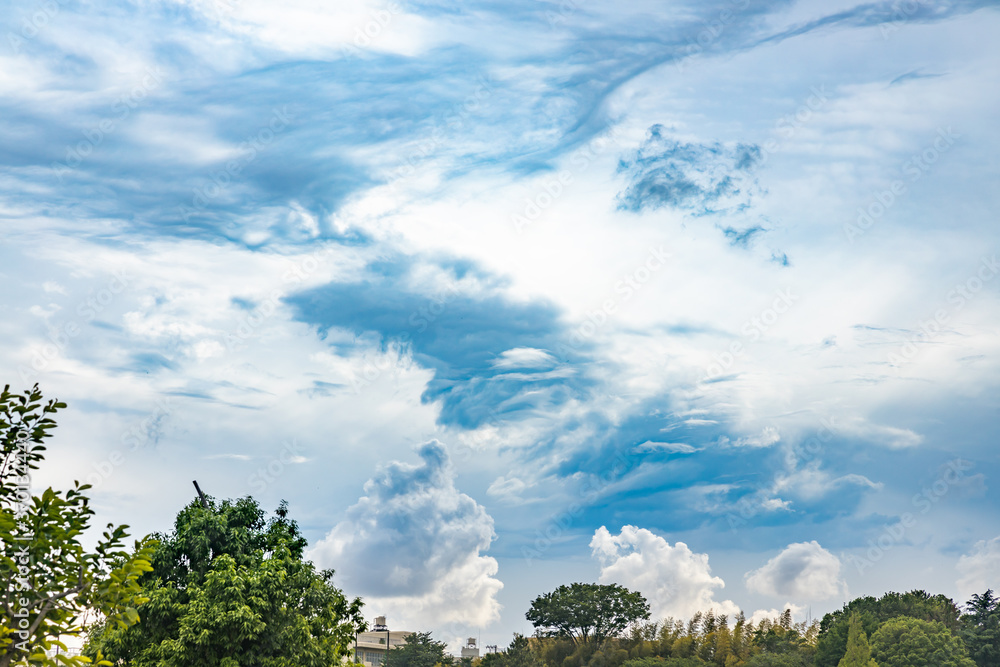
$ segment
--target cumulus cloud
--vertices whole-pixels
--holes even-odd
[[[990,540],[982,540],[976,543],[972,552],[960,558],[956,566],[961,576],[956,584],[964,597],[968,597],[975,593],[981,593],[988,589],[1000,590],[1000,535]]]
[[[750,615],[749,619],[752,623],[757,624],[764,620],[778,620],[786,609],[791,611],[793,619],[802,617],[808,608],[804,605],[798,605],[788,602],[780,609],[760,609],[756,610]]]
[[[454,486],[454,473],[444,447],[436,440],[419,447],[420,466],[395,461],[384,465],[364,487],[365,495],[347,511],[347,517],[314,547],[310,555],[319,565],[336,569],[346,592],[363,596],[370,612],[388,615],[394,627],[417,630],[439,624],[464,624],[481,627],[499,617],[500,606],[495,597],[504,584],[495,577],[499,566],[494,558],[482,555],[494,537],[494,522],[482,506]]]
[[[746,587],[751,591],[774,597],[789,597],[801,600],[820,600],[846,595],[846,584],[841,576],[841,563],[838,558],[824,548],[816,541],[791,544],[760,568],[746,575]]]
[[[601,562],[600,582],[605,583],[616,583],[640,592],[648,599],[654,619],[669,616],[686,618],[698,611],[714,610],[725,614],[739,613],[737,605],[730,600],[718,601],[714,599],[715,592],[726,585],[721,578],[711,575],[707,554],[694,553],[684,542],[678,542],[672,547],[667,541],[648,530],[627,525],[622,527],[619,535],[614,536],[603,526],[596,531],[590,543],[593,555]]]

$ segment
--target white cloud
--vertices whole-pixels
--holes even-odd
[[[711,575],[707,554],[694,553],[684,542],[678,542],[672,547],[667,541],[648,530],[628,525],[622,527],[620,535],[614,536],[603,526],[596,531],[590,545],[594,556],[601,561],[600,582],[605,583],[616,583],[642,593],[650,603],[652,616],[656,618],[671,616],[686,618],[698,611],[714,610],[726,614],[738,614],[739,608],[730,600],[718,601],[714,599],[715,592],[726,585],[721,578]]]
[[[839,426],[839,430],[847,435],[893,449],[904,449],[920,445],[924,440],[923,436],[909,429],[895,427],[872,423],[862,418],[856,418]]]
[[[791,610],[793,619],[801,617],[803,613],[808,609],[803,605],[797,605],[790,602],[786,602],[781,609],[775,609],[773,608],[768,610],[762,609],[755,610],[749,617],[750,622],[757,624],[766,619],[771,620],[779,619],[785,609]]]
[[[513,504],[520,504],[525,502],[520,494],[527,488],[527,484],[522,480],[516,477],[510,477],[500,476],[488,487],[487,494],[500,500],[506,502]]]
[[[418,15],[405,12],[399,3],[374,0],[359,0],[351,2],[326,3],[319,0],[295,0],[278,6],[261,0],[189,0],[191,4],[228,31],[236,35],[246,36],[263,45],[289,53],[318,55],[335,53],[360,54],[367,50],[397,53],[412,56],[426,48],[432,39],[432,23]]]
[[[771,490],[772,494],[791,494],[806,500],[815,500],[823,497],[844,486],[854,486],[880,489],[883,484],[874,482],[862,475],[853,473],[834,478],[827,472],[820,469],[820,462],[815,461],[802,468],[788,473],[776,475]]]
[[[764,428],[759,435],[743,437],[736,440],[733,444],[738,447],[768,447],[779,442],[781,438],[777,429],[773,426],[769,426]]]
[[[347,517],[313,548],[310,555],[320,566],[336,568],[341,585],[351,594],[363,595],[370,613],[386,614],[394,628],[418,630],[441,624],[460,624],[482,627],[499,617],[500,606],[495,597],[504,584],[495,577],[498,567],[496,559],[481,555],[489,546],[494,536],[492,519],[480,504],[454,487],[454,473],[443,445],[433,440],[418,449],[422,464],[411,465],[395,461],[383,466],[364,486],[365,495],[347,511]]]
[[[552,367],[556,363],[552,355],[542,350],[534,348],[521,347],[505,350],[492,364],[495,368],[502,369]]]
[[[790,597],[802,600],[822,600],[846,594],[846,584],[841,577],[841,563],[838,558],[824,548],[816,541],[791,544],[760,568],[746,575],[747,588],[751,591],[774,597]]]
[[[252,457],[248,455],[243,454],[225,453],[226,454],[221,454],[205,456],[204,458],[209,460],[222,459],[245,461],[249,461]]]
[[[766,511],[787,510],[791,510],[791,502],[777,498],[768,498],[761,501],[761,505]]]
[[[962,556],[959,560],[956,567],[961,575],[957,583],[960,591],[965,598],[975,593],[981,593],[988,589],[1000,590],[1000,535],[990,540],[982,540],[976,543],[972,553]]]
[[[56,293],[64,295],[68,294],[65,287],[54,281],[47,281],[42,284],[43,290],[47,293]]]

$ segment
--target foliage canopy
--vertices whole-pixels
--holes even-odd
[[[549,635],[570,638],[574,644],[592,641],[599,644],[609,637],[619,636],[628,626],[636,621],[649,618],[649,605],[642,595],[615,584],[602,585],[596,584],[574,583],[558,587],[555,591],[541,595],[532,602],[526,617],[534,626]]]
[[[437,665],[452,665],[454,661],[451,655],[445,654],[446,644],[432,639],[429,632],[412,633],[405,637],[405,644],[390,649],[386,656],[384,667],[433,667]]]
[[[943,623],[904,616],[900,616],[883,623],[873,635],[871,640],[873,657],[880,667],[975,667],[975,663],[967,657],[966,649],[961,639],[953,634]]]
[[[46,651],[67,648],[60,638],[81,635],[88,613],[99,613],[107,627],[125,628],[139,621],[138,607],[146,600],[136,580],[151,568],[150,559],[155,544],[148,540],[137,541],[131,552],[124,547],[128,527],[109,525],[91,552],[80,542],[94,515],[86,492],[91,486],[77,482],[66,493],[48,488],[40,495],[31,495],[31,472],[43,461],[46,447],[42,444],[56,426],[53,415],[66,404],[53,400],[45,401],[38,385],[22,393],[10,393],[8,384],[0,394],[0,538],[4,546],[0,561],[0,584],[4,591],[0,621],[0,667],[28,660],[37,665],[81,665],[91,662],[89,658],[61,655],[55,658],[46,657]]]
[[[159,545],[152,557],[152,570],[139,581],[148,600],[139,610],[145,617],[140,625],[127,628],[101,626],[92,634],[86,650],[90,655],[102,650],[110,658],[135,667],[324,667],[337,663],[347,654],[357,631],[364,630],[360,598],[350,601],[331,583],[333,570],[317,572],[311,563],[302,559],[306,543],[283,502],[270,521],[254,499],[247,497],[235,501],[209,502],[207,509],[196,499],[178,513],[172,534],[158,534]]]

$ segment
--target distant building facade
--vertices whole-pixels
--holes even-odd
[[[384,616],[378,616],[370,631],[359,633],[356,637],[354,649],[353,661],[365,667],[382,667],[385,662],[387,651],[405,644],[407,636],[418,633],[410,630],[389,630]],[[480,652],[475,638],[470,637],[460,651],[461,660],[480,658]],[[345,661],[350,661],[351,657],[345,657]]]
[[[374,627],[368,632],[359,633],[356,638],[354,654],[354,662],[370,667],[381,667],[384,663],[387,650],[405,644],[405,637],[415,633],[409,630],[401,631],[390,631],[386,624],[386,617],[380,616],[375,619]]]
[[[479,649],[476,643],[476,639],[470,637],[467,641],[466,645],[461,648],[461,659],[474,659],[480,657]]]

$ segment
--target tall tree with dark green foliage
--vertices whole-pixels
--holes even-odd
[[[760,653],[751,657],[744,663],[745,667],[809,667],[812,665],[811,658],[811,654],[801,651],[794,651],[783,653]]]
[[[859,615],[855,613],[850,616],[847,646],[845,654],[838,664],[838,667],[878,667],[871,656],[871,649],[866,634],[862,628]]]
[[[846,651],[850,616],[857,612],[863,629],[869,638],[883,622],[901,615],[923,620],[940,622],[950,630],[957,632],[961,626],[959,609],[951,599],[943,595],[932,596],[920,589],[903,594],[891,592],[877,599],[871,596],[854,599],[840,610],[825,615],[821,623],[815,659],[815,667],[836,667]]]
[[[970,656],[976,663],[978,667],[1000,667],[1000,601],[990,588],[984,594],[974,594],[966,605],[966,613],[961,618],[963,626],[961,634]]]
[[[535,627],[549,636],[570,638],[574,644],[593,642],[599,645],[607,638],[619,636],[631,624],[639,620],[648,619],[650,614],[649,604],[640,593],[631,591],[617,584],[602,585],[596,584],[574,583],[568,586],[562,585],[552,592],[541,595],[532,602],[526,617]]]
[[[110,627],[124,627],[139,621],[138,607],[145,600],[137,580],[150,568],[149,559],[155,546],[149,541],[136,542],[133,551],[125,547],[128,526],[109,526],[93,548],[84,548],[84,538],[94,514],[87,493],[90,485],[74,482],[74,487],[64,492],[48,488],[39,495],[31,494],[31,476],[44,459],[44,441],[56,426],[54,414],[66,404],[44,399],[37,384],[23,393],[11,393],[7,385],[0,394],[0,590],[0,667],[17,664],[47,665],[82,665],[90,662],[78,656],[46,657],[45,652],[57,647],[66,649],[60,638],[82,635],[88,612],[98,612]]]
[[[628,660],[622,664],[622,667],[705,667],[710,664],[696,657],[686,657],[670,658],[650,657],[646,658]]]
[[[871,637],[872,654],[879,667],[975,667],[975,663],[969,658],[963,642],[942,623],[903,616],[884,622]]]
[[[422,632],[406,635],[404,644],[394,647],[387,652],[384,667],[433,667],[438,664],[449,666],[455,664],[452,656],[445,653],[446,647],[445,643],[433,640],[429,632]]]
[[[515,633],[511,644],[504,650],[500,652],[488,653],[482,657],[481,667],[543,667],[543,663],[531,648],[529,639],[520,634]]]
[[[806,642],[804,637],[792,626],[790,611],[786,609],[780,618],[777,624],[762,624],[753,634],[753,642],[763,653],[772,654],[778,654],[795,653],[801,651]]]
[[[350,601],[332,583],[333,570],[318,571],[302,557],[306,543],[283,502],[270,521],[254,499],[248,497],[233,501],[207,501],[207,509],[196,499],[178,514],[173,533],[158,535],[159,545],[152,558],[152,570],[139,581],[149,601],[139,608],[144,622],[126,629],[106,625],[92,633],[85,652],[91,655],[100,650],[116,663],[136,667],[325,667],[339,663],[363,625],[360,599]]]

